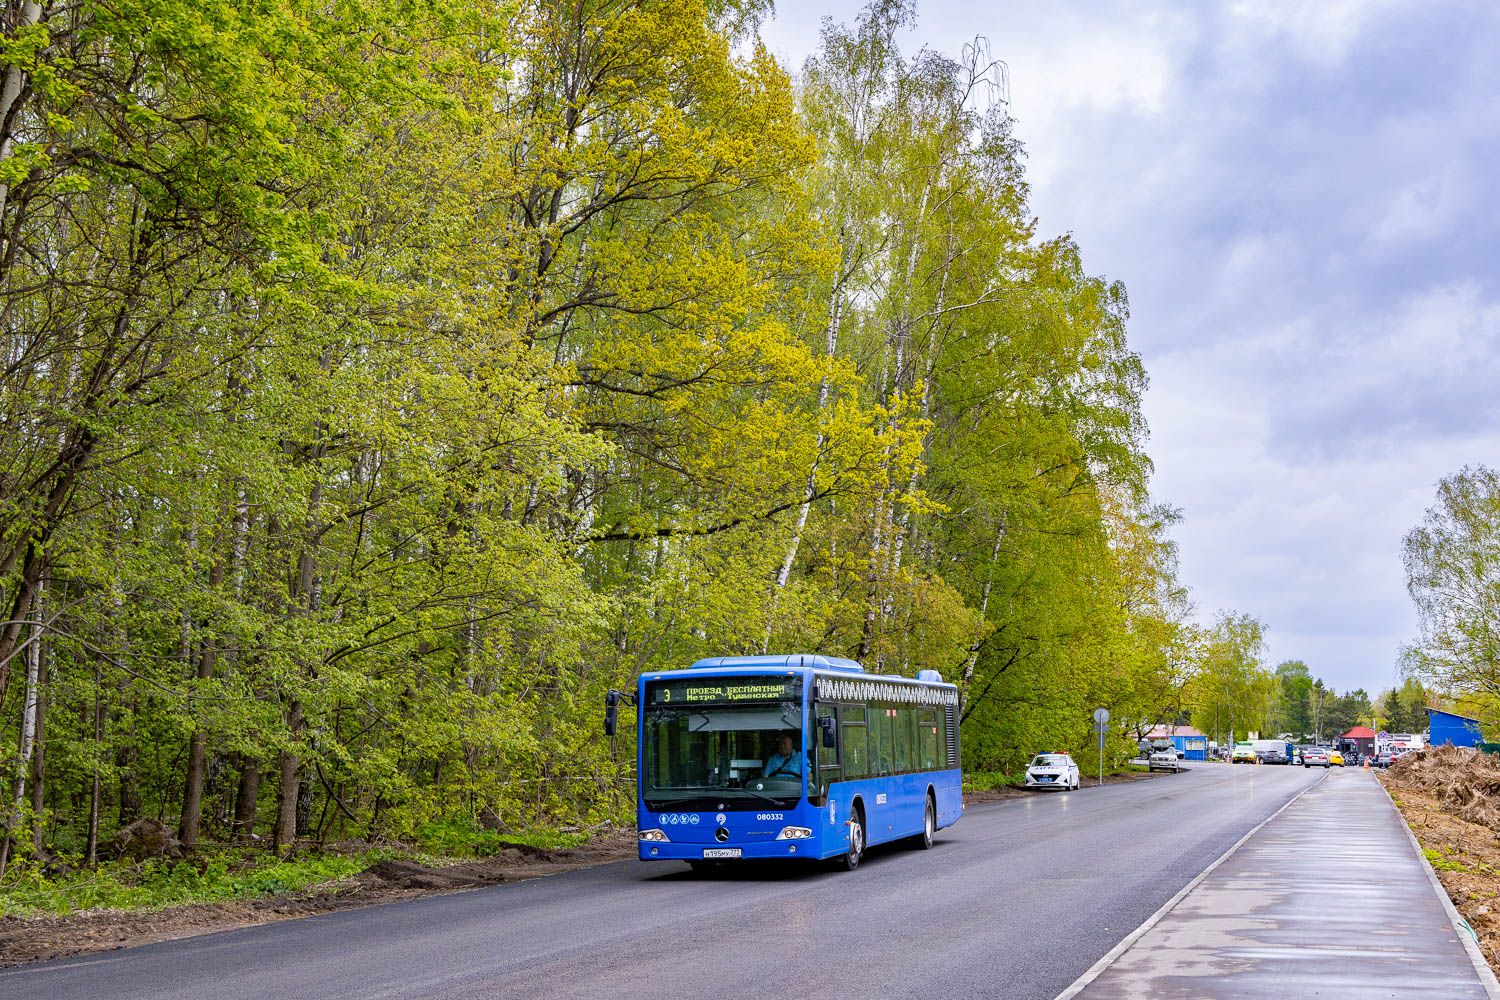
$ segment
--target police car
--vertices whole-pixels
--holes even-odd
[[[1025,788],[1038,788],[1076,789],[1080,787],[1080,774],[1078,766],[1066,752],[1050,752],[1037,755],[1031,762],[1026,771]]]

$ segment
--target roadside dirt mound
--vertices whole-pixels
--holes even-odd
[[[495,884],[504,880],[504,874],[497,872],[490,874],[475,870],[476,863],[441,866],[431,866],[407,859],[395,859],[380,862],[358,874],[355,879],[362,885],[390,889],[410,889],[434,891],[449,891]]]
[[[1386,780],[1390,785],[1425,791],[1459,818],[1500,831],[1500,759],[1469,747],[1440,746],[1405,754],[1387,769]]]

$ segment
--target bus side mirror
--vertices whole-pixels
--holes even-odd
[[[624,698],[623,693],[612,689],[606,693],[605,703],[604,734],[610,738],[616,735],[618,719],[618,705]]]
[[[834,719],[830,716],[823,716],[817,718],[817,723],[822,732],[822,746],[826,748],[836,748],[837,743],[834,728]]]

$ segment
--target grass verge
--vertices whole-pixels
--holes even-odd
[[[354,853],[303,855],[285,861],[267,852],[246,848],[218,848],[181,861],[162,859],[137,862],[116,861],[53,876],[39,865],[22,861],[11,867],[0,885],[0,916],[33,916],[43,914],[64,914],[93,909],[154,909],[179,904],[241,900],[293,892],[348,877],[382,860],[408,855],[397,850],[377,849]]]
[[[462,822],[451,821],[423,824],[415,830],[411,843],[384,845],[357,844],[334,846],[319,852],[305,849],[288,858],[263,848],[244,845],[207,844],[185,859],[116,860],[89,867],[63,856],[46,866],[25,857],[17,858],[0,881],[0,916],[62,915],[98,909],[147,911],[188,904],[245,901],[287,895],[325,886],[334,886],[382,861],[405,858],[431,867],[496,856],[521,844],[546,851],[563,851],[583,846],[592,836],[591,830],[543,828],[504,834]]]

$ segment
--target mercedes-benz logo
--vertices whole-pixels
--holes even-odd
[[[729,838],[729,831],[723,827],[719,827],[715,832],[715,837],[718,842],[726,842]]]

